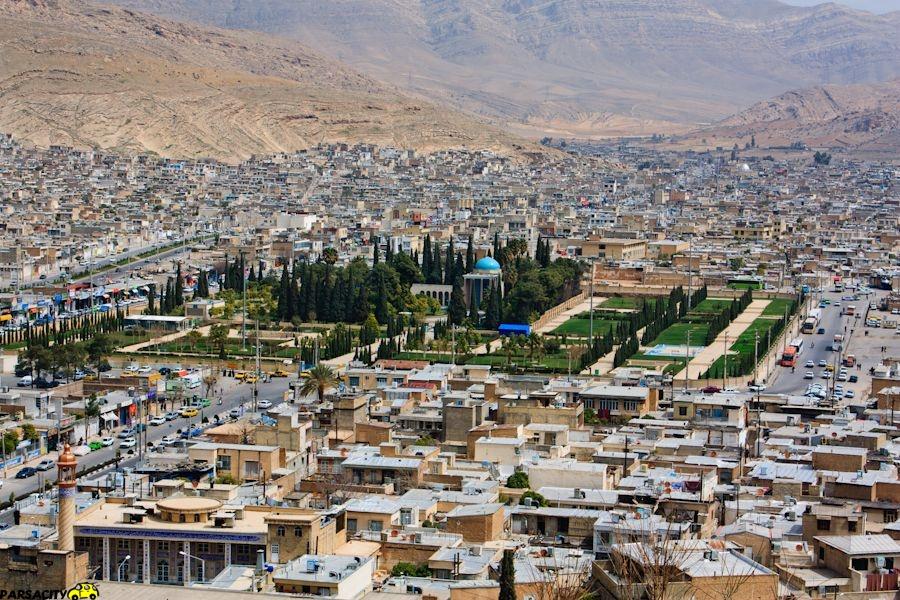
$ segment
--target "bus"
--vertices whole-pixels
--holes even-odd
[[[799,355],[802,353],[804,345],[802,338],[797,338],[792,340],[783,353],[780,362],[781,366],[790,367],[795,367],[797,363]]]
[[[821,318],[821,310],[817,308],[809,311],[809,313],[802,325],[802,333],[809,334],[815,333]]]

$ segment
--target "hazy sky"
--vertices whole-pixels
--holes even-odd
[[[876,13],[884,13],[896,10],[900,10],[900,0],[833,0],[837,3],[861,10],[867,10]],[[823,0],[782,0],[783,3],[799,6],[812,6],[825,3]]]

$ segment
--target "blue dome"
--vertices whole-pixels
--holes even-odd
[[[501,271],[501,266],[496,260],[491,257],[484,257],[477,261],[474,266],[475,269],[481,271]]]

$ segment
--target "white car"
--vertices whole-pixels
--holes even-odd
[[[805,368],[814,368],[815,366],[815,364],[813,360],[807,360],[805,364]]]
[[[152,370],[150,366],[144,366],[140,367],[137,371],[138,373],[143,374],[149,374]]]
[[[135,438],[126,438],[120,442],[120,448],[132,448],[136,447],[137,443]]]
[[[855,394],[853,390],[846,390],[844,393],[844,397],[847,398],[854,398],[855,396]]]
[[[822,372],[821,377],[821,378],[826,379],[830,379],[831,377],[832,376],[830,371],[825,370],[825,371]]]
[[[168,435],[167,435],[162,438],[161,437],[160,444],[163,445],[171,445],[175,443],[177,441],[175,437]]]
[[[155,426],[162,425],[166,423],[166,420],[164,416],[157,416],[150,419],[149,424]]]
[[[748,390],[752,392],[761,392],[766,390],[767,386],[763,384],[750,384],[752,385],[748,386]]]
[[[807,371],[804,375],[804,379],[814,379],[814,372],[812,371]]]
[[[261,409],[268,409],[272,407],[272,402],[271,402],[267,400],[259,400],[257,404],[258,408]]]
[[[56,462],[51,459],[45,459],[36,464],[35,468],[40,471],[47,471],[51,469],[56,466]]]

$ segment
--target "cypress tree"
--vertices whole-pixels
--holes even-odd
[[[183,305],[183,297],[184,287],[181,267],[181,263],[178,261],[176,272],[176,278],[174,286],[174,302],[172,308],[174,308]]]
[[[454,273],[454,264],[453,241],[452,235],[447,248],[445,257],[444,272],[444,284],[454,284],[455,280]]]
[[[474,270],[474,256],[473,237],[471,234],[468,238],[465,260],[465,272],[470,273]]]
[[[514,555],[514,551],[510,549],[504,549],[500,565],[499,586],[499,595],[498,600],[516,600],[515,578]]]
[[[448,318],[450,323],[454,325],[459,325],[464,321],[467,315],[463,289],[463,282],[461,278],[457,278],[453,284],[448,311]]]
[[[432,251],[430,235],[426,234],[423,243],[423,251],[421,267],[422,272],[425,277],[427,282],[432,283],[429,281],[432,269]]]
[[[379,251],[379,239],[377,236],[374,240],[373,249],[373,266],[379,264],[380,260]]]

